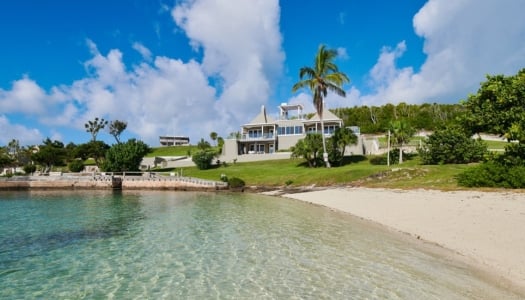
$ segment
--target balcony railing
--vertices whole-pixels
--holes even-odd
[[[264,134],[244,134],[241,136],[241,140],[246,141],[253,141],[270,140],[274,140],[276,137],[276,135],[272,133],[266,133]]]

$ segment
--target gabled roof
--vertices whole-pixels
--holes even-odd
[[[250,122],[247,124],[245,125],[256,125],[274,123],[275,121],[271,117],[267,115],[265,107],[264,108],[264,104],[261,108],[261,112]]]
[[[340,121],[342,120],[327,109],[325,107],[323,110],[323,121]],[[307,121],[315,122],[319,122],[320,120],[319,114],[317,113]]]

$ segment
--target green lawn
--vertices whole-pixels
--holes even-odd
[[[167,156],[186,156],[188,155],[188,151],[194,151],[197,149],[196,146],[190,146],[192,145],[188,146],[174,146],[160,147],[152,148],[153,151],[147,154],[146,157]]]
[[[491,150],[499,150],[503,151],[505,147],[508,143],[509,142],[501,141],[494,141],[486,140],[485,143],[487,144],[487,148]]]
[[[304,165],[302,160],[297,159],[265,161],[245,163],[230,164],[207,170],[199,170],[195,167],[179,168],[173,171],[179,172],[182,170],[182,176],[187,176],[213,180],[220,180],[222,173],[230,178],[235,177],[243,179],[247,186],[279,187],[288,185],[292,187],[301,186],[327,186],[342,185],[407,189],[418,188],[449,190],[456,190],[461,188],[456,185],[455,176],[470,166],[466,165],[453,165],[425,166],[420,164],[417,158],[407,161],[401,165],[393,165],[389,167],[384,165],[372,165],[366,157],[357,156],[352,158],[356,161],[341,167],[323,168],[309,168]]]

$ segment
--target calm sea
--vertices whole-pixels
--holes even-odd
[[[97,191],[0,192],[0,299],[261,299],[510,299],[519,297],[487,281],[468,268],[455,264],[443,257],[427,251],[403,238],[342,213],[292,200],[249,194],[240,194],[155,191],[125,192]]]

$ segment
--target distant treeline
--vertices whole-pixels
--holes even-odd
[[[350,108],[344,108],[330,109],[334,114],[341,118],[346,126],[359,126],[362,133],[383,133],[387,130],[391,121],[402,119],[408,122],[414,128],[418,130],[428,130],[432,131],[442,126],[455,122],[456,117],[465,112],[465,108],[460,104],[431,104],[427,103],[423,104],[412,104],[400,103],[396,105],[388,104],[381,106],[357,106]]]

